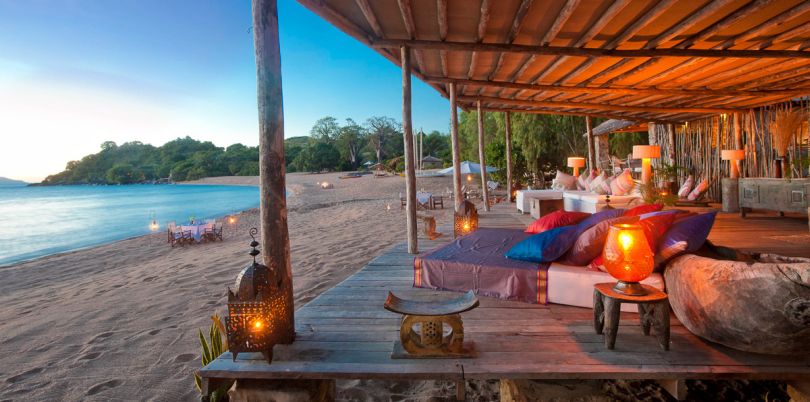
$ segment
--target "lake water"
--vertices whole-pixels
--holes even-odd
[[[125,186],[50,186],[44,187],[0,186],[0,266],[41,256],[92,246],[150,233],[150,225],[153,215],[160,226],[160,231],[165,231],[167,221],[187,222],[191,216],[198,220],[213,218],[259,206],[259,192],[257,187],[206,185],[129,185]]]

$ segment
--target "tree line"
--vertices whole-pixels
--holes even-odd
[[[136,141],[120,144],[109,141],[102,144],[99,152],[68,163],[64,171],[47,177],[42,184],[127,184],[169,179],[173,181],[193,180],[215,176],[253,176],[259,174],[259,147],[234,144],[224,148],[207,141],[198,141],[187,136],[170,141],[158,147]],[[381,163],[391,170],[400,171],[404,170],[402,128],[399,122],[389,117],[371,117],[361,124],[350,118],[343,121],[328,116],[318,120],[310,130],[310,135],[287,138],[284,145],[287,172],[353,171],[362,168],[365,162]],[[582,135],[585,131],[585,121],[580,116],[512,114],[513,168],[515,180],[526,182],[551,175],[558,169],[565,169],[567,156],[587,156],[587,139]],[[499,168],[494,178],[503,182],[506,168],[504,129],[505,118],[503,113],[486,113],[484,120],[487,164]],[[459,124],[460,160],[478,161],[477,113],[461,111]],[[449,134],[433,130],[422,137],[422,155],[438,157],[448,167],[452,162]],[[644,136],[630,135],[611,135],[611,154],[625,156]]]

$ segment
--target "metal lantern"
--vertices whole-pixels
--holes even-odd
[[[280,343],[280,331],[278,327],[283,320],[277,312],[283,311],[285,300],[282,293],[278,291],[273,272],[265,266],[256,262],[256,256],[261,252],[255,248],[259,245],[254,236],[259,232],[256,228],[251,228],[249,233],[253,239],[250,244],[251,250],[249,254],[253,257],[253,262],[242,270],[236,279],[235,285],[236,293],[228,289],[228,316],[225,320],[229,349],[235,361],[239,352],[261,352],[270,364],[272,360],[274,345]]]
[[[468,200],[466,200],[461,203],[458,211],[454,215],[454,237],[463,236],[472,232],[478,228],[478,215],[477,210],[474,204]]]

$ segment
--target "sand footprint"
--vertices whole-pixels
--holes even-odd
[[[90,353],[85,353],[79,356],[77,360],[94,360],[101,356],[102,352],[88,352]]]
[[[107,338],[113,335],[113,332],[105,332],[96,336],[87,343],[94,343],[102,341],[106,338]]]
[[[117,379],[106,381],[95,385],[89,388],[86,395],[90,396],[95,395],[107,389],[114,388],[120,386],[123,382]]]
[[[6,382],[11,383],[16,383],[22,380],[24,380],[34,375],[41,373],[45,369],[41,367],[31,369],[17,375],[15,375],[6,379]]]
[[[175,357],[173,361],[176,363],[185,363],[190,361],[196,358],[196,354],[186,353],[185,354],[181,354]]]

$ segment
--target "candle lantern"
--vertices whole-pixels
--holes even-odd
[[[244,268],[236,278],[235,287],[236,293],[228,289],[228,317],[225,318],[228,346],[234,360],[240,352],[261,352],[270,364],[272,360],[272,350],[275,345],[283,341],[280,328],[283,320],[278,313],[284,310],[286,301],[282,293],[278,291],[274,273],[266,266],[256,262],[256,257],[261,252],[255,248],[259,245],[254,236],[259,232],[256,228],[251,228],[249,233],[253,239],[250,244],[251,250],[249,254],[253,257],[253,262]]]
[[[653,254],[642,228],[637,224],[615,224],[610,227],[603,251],[604,264],[608,273],[619,281],[612,289],[623,294],[638,296],[647,294],[639,282],[645,279],[652,273],[654,264]]]
[[[478,216],[476,206],[471,202],[466,200],[461,203],[458,211],[454,215],[454,237],[462,236],[475,231],[478,227]]]

